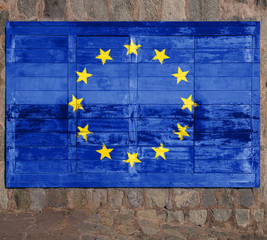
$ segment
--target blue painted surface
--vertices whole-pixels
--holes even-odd
[[[260,181],[260,28],[260,22],[12,22],[7,22],[6,43],[6,168],[6,187],[259,187]],[[78,98],[83,98],[82,105],[84,109],[74,113],[68,104],[72,99],[72,95]],[[188,98],[191,94],[193,101],[199,104],[191,113],[188,109],[182,110],[183,103],[181,98]],[[188,126],[187,132],[190,136],[181,141],[173,132],[178,130],[177,123]],[[110,54],[113,60],[108,60],[104,66],[100,60],[95,58],[99,53],[99,47],[105,51],[111,49]],[[131,39],[142,47],[137,50],[138,56],[132,54],[126,55],[127,50],[123,45],[129,44]],[[136,163],[133,168],[123,161],[128,158],[127,153],[137,152],[141,163]],[[166,49],[165,54],[170,57],[161,64],[151,59],[156,55],[154,49],[161,50]],[[93,76],[88,78],[88,83],[76,82],[78,77],[75,71],[82,72],[85,67]],[[155,152],[151,147],[159,147],[162,142],[169,152],[165,153],[167,161],[160,157],[155,158]],[[115,149],[110,153],[111,159],[105,158],[100,161],[100,154],[95,151],[101,149],[103,143],[109,148]],[[87,142],[81,136],[77,138],[78,126],[84,127],[87,123],[93,134],[87,135]],[[179,66],[184,71],[189,71],[186,76],[188,81],[181,81],[177,86],[177,79],[171,75],[177,72]]]

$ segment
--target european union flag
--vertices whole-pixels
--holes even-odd
[[[7,76],[6,125],[7,187],[259,187],[260,174],[260,113],[259,22],[190,22],[134,22],[93,22],[89,23],[65,22],[58,23],[46,22],[8,22],[7,27]]]

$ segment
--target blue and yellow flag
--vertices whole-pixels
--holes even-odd
[[[7,187],[252,187],[259,186],[259,160],[260,134],[259,111],[260,107],[259,90],[259,22],[241,23],[166,23],[162,22],[148,23],[30,23],[9,22],[7,26],[7,103],[6,107],[7,141]]]

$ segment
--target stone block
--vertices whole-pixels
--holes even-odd
[[[177,207],[179,208],[187,206],[189,207],[193,207],[197,205],[198,205],[199,201],[199,194],[197,191],[189,189],[178,189],[174,190],[174,195],[173,199],[176,206]]]
[[[206,0],[205,5],[206,20],[209,21],[216,21],[220,20],[220,11],[219,7],[218,0]]]
[[[226,189],[225,188],[221,194],[220,199],[220,204],[225,207],[231,207],[233,206],[233,202],[230,195],[231,191],[230,193],[231,190]]]
[[[137,212],[137,217],[140,218],[144,218],[148,219],[155,220],[157,219],[157,215],[155,210],[141,210]]]
[[[181,233],[180,229],[177,228],[177,226],[171,226],[167,224],[165,224],[162,226],[162,230],[164,234],[164,235],[171,236],[169,237],[164,238],[170,240],[168,239],[182,240],[186,240],[187,238]]]
[[[135,226],[119,225],[118,224],[117,231],[119,233],[125,235],[131,235],[137,233],[139,233],[139,231]]]
[[[190,221],[198,225],[204,225],[206,221],[207,217],[207,210],[190,210],[189,213],[189,217]]]
[[[30,192],[30,201],[31,199],[30,205],[30,209],[33,210],[42,210],[46,205],[46,191],[43,189],[31,189]]]
[[[258,209],[254,211],[254,219],[257,221],[255,222],[260,222],[264,220],[264,209]]]
[[[234,210],[236,211],[236,218],[238,226],[240,226],[244,228],[249,224],[250,215],[249,213],[249,209],[238,209]]]
[[[254,196],[252,190],[253,189],[240,189],[239,191],[238,204],[242,205],[243,206],[248,208],[252,206],[254,201]]]
[[[180,211],[171,211],[167,210],[166,213],[166,221],[169,222],[175,222],[184,223],[184,215],[183,211],[179,210]]]
[[[22,189],[17,189],[16,191],[15,189],[14,195],[14,199],[16,203],[17,207],[17,209],[22,210],[27,210],[29,208],[30,204],[30,195],[28,190]]]
[[[232,210],[230,209],[214,209],[213,211],[212,209],[214,219],[219,222],[224,222],[228,221],[232,214]]]
[[[108,190],[108,197],[110,204],[112,208],[118,208],[122,207],[123,202],[124,192],[120,190],[116,190],[116,189],[114,190]]]
[[[90,189],[89,192],[89,204],[91,208],[98,208],[106,205],[107,203],[107,190],[105,189]]]
[[[71,0],[70,3],[70,5],[72,12],[77,18],[82,19],[83,19],[86,7],[86,5],[87,1],[83,2],[85,1],[77,0]],[[89,10],[91,11],[90,7]],[[91,0],[90,2],[92,2]]]
[[[88,17],[93,18],[91,19],[105,21],[109,20],[108,4],[108,0],[85,0],[84,3],[84,7]],[[76,14],[78,14],[77,12]]]
[[[166,21],[177,21],[184,20],[186,19],[185,10],[185,0],[163,0],[162,5],[162,15],[161,20]]]
[[[167,189],[147,189],[146,192],[146,202],[149,207],[155,207],[163,208],[167,206],[168,205],[169,197],[169,190]]]
[[[74,189],[70,191],[71,203],[72,207],[75,208],[80,208],[84,206],[88,203],[88,190],[86,189]]]
[[[9,15],[8,11],[1,11],[0,14],[0,35],[6,34],[5,33],[6,21],[9,21]]]
[[[203,20],[202,19],[203,12],[202,5],[202,0],[189,0],[188,3],[188,11],[190,15],[192,20],[197,21]]]
[[[138,19],[141,21],[150,21],[161,20],[159,19],[160,15],[160,5],[161,1],[159,0],[137,0],[138,12]]]
[[[54,19],[52,20],[58,19],[62,19],[64,18],[64,14],[65,10],[66,0],[44,0],[45,6],[44,11],[43,13],[45,18]]]
[[[65,190],[63,189],[49,189],[47,195],[47,202],[49,207],[66,207],[67,205],[67,195]]]
[[[7,209],[8,201],[8,192],[6,188],[5,187],[5,162],[1,161],[0,164],[0,208],[5,209]]]
[[[127,192],[127,197],[129,202],[131,206],[131,207],[135,208],[139,208],[141,207],[143,203],[143,199],[144,199],[142,191],[138,189],[132,189]]]
[[[134,0],[113,0],[112,12],[113,20],[118,21],[129,21],[133,20],[134,2]]]
[[[204,207],[206,208],[210,206],[214,205],[218,202],[217,201],[214,194],[214,190],[212,189],[204,189],[202,193],[202,199]]]
[[[36,5],[38,1],[39,0],[18,0],[17,5],[18,9],[20,13],[25,15],[27,18],[31,18],[31,17],[35,16],[35,11]]]
[[[141,230],[144,234],[151,235],[155,235],[159,230],[158,226],[154,223],[154,222],[143,219],[139,219],[138,222],[138,224],[141,229]]]
[[[267,0],[254,0],[254,4],[263,8],[266,8],[267,6]]]

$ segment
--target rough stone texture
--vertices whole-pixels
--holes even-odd
[[[169,190],[167,189],[148,189],[146,192],[146,201],[148,206],[151,207],[155,207],[163,208],[167,206],[169,199]]]
[[[71,203],[73,208],[80,208],[84,206],[88,203],[88,190],[86,189],[73,189],[70,193],[71,199]]]
[[[202,5],[202,0],[189,0],[188,3],[188,11],[190,15],[192,20],[197,21],[203,20],[202,19],[203,12]]]
[[[47,202],[49,207],[65,207],[67,204],[67,196],[66,191],[63,190],[65,189],[51,189],[49,190],[48,191],[47,198]]]
[[[8,193],[6,188],[5,187],[5,168],[4,166],[5,164],[2,160],[0,163],[0,208],[5,209],[7,208],[8,200]]]
[[[217,201],[214,194],[214,190],[212,189],[204,189],[202,193],[202,199],[204,207],[206,208],[213,205],[217,203]]]
[[[166,21],[178,21],[186,19],[185,10],[185,1],[183,0],[163,0],[162,5],[162,15],[161,20]]]
[[[124,195],[123,191],[117,190],[112,190],[108,191],[108,198],[110,202],[111,206],[111,207],[115,208],[119,208],[121,207],[123,203],[123,199]]]
[[[141,210],[137,212],[137,216],[138,218],[142,218],[151,219],[152,220],[157,218],[157,215],[155,210]]]
[[[35,16],[35,8],[38,1],[39,0],[18,0],[18,4],[17,2],[19,12],[23,14],[28,18]]]
[[[66,2],[66,0],[44,0],[45,5],[44,12],[44,14],[43,12],[45,18],[54,19],[63,19],[64,17],[64,13]]]
[[[161,1],[159,0],[137,0],[138,9],[139,9],[138,19],[141,21],[152,21],[159,20],[159,16],[158,14],[160,6]]]
[[[154,224],[156,223],[143,219],[139,220],[138,221],[138,225],[141,229],[141,231],[145,234],[150,235],[154,235],[159,231],[157,225]]]
[[[43,209],[46,205],[46,191],[43,189],[31,189],[30,192],[30,209],[33,210],[39,210]]]
[[[243,206],[248,208],[252,206],[254,201],[254,197],[253,193],[251,189],[240,189],[239,191],[238,204],[242,205]]]
[[[198,225],[204,225],[206,221],[207,217],[207,210],[190,210],[189,213],[189,217],[190,221]]]
[[[133,0],[113,0],[113,4],[112,11],[113,20],[118,21],[129,21],[133,20],[134,2]]]
[[[255,5],[265,8],[267,7],[267,1],[265,0],[254,0]]]
[[[16,203],[17,207],[17,209],[22,210],[27,210],[29,208],[30,202],[30,195],[28,191],[28,190],[21,189],[17,189],[14,193],[14,199]]]
[[[85,0],[84,2],[84,6],[88,17],[93,19],[94,20],[98,20],[105,21],[109,20],[108,5],[108,0]],[[78,15],[80,14],[77,11],[80,9],[76,9],[75,14]]]
[[[183,211],[171,211],[167,210],[166,213],[166,222],[175,222],[184,223],[185,220]]]
[[[233,202],[231,198],[230,193],[231,190],[227,189],[224,189],[220,196],[220,204],[225,207],[231,207],[233,206]]]
[[[220,18],[220,11],[219,7],[218,0],[206,0],[205,4],[205,8],[206,20],[209,21],[218,21]]]
[[[172,226],[166,224],[162,226],[163,231],[165,235],[170,236],[165,238],[165,239],[182,240],[186,240],[187,238],[183,235],[179,229],[176,228],[178,227]]]
[[[70,6],[73,14],[79,19],[82,19],[84,15],[85,9],[87,10],[87,6],[88,7],[86,3],[87,3],[87,0],[85,4],[84,1],[78,0],[71,0],[70,2]],[[89,12],[94,12],[90,10],[92,9],[91,8],[88,8]],[[100,1],[99,1],[97,2],[102,2]],[[90,2],[92,2],[91,0]]]
[[[214,209],[213,211],[212,209],[214,219],[219,222],[224,222],[228,221],[232,214],[232,210],[230,209]]]
[[[9,19],[9,13],[6,11],[1,11],[0,14],[0,33],[1,35],[5,33],[6,20],[7,22]]]
[[[107,203],[107,190],[105,189],[91,189],[93,190],[89,190],[89,205],[93,208],[97,208],[105,206]]]
[[[199,202],[199,194],[198,192],[194,190],[181,189],[177,189],[175,190],[174,191],[174,202],[176,206],[177,207],[179,208],[187,206],[189,207],[193,207],[197,205]]]
[[[254,215],[254,219],[258,222],[260,222],[264,220],[264,209],[257,209],[256,211],[255,209]]]
[[[142,206],[143,200],[143,195],[141,191],[142,190],[135,189],[133,189],[129,191],[127,195],[129,203],[130,203],[131,207],[136,208],[140,208]]]
[[[244,228],[248,225],[250,216],[249,214],[249,210],[247,209],[236,209],[236,219],[238,226],[244,227]]]

